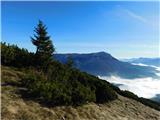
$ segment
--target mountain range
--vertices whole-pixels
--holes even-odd
[[[144,66],[134,65],[128,62],[121,61],[117,59],[108,53],[104,52],[97,52],[97,53],[79,54],[75,53],[65,54],[56,54],[54,55],[55,59],[60,61],[62,63],[66,63],[66,62],[69,56],[73,61],[74,62],[74,66],[82,71],[89,73],[93,75],[100,76],[108,76],[115,75],[124,78],[132,79],[135,78],[152,77],[157,78],[155,77],[159,77],[154,73],[158,72],[154,67]]]

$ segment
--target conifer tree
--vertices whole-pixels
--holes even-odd
[[[43,66],[43,67],[47,65],[51,60],[52,62],[53,57],[53,53],[55,50],[55,49],[50,38],[50,36],[48,36],[47,29],[47,28],[43,23],[43,22],[39,20],[39,22],[37,26],[34,31],[36,34],[35,33],[33,38],[32,36],[31,39],[32,42],[37,48],[35,56],[36,56],[35,64],[39,66]]]
[[[67,58],[67,59],[66,63],[67,67],[72,68],[74,63],[72,57],[69,55]]]

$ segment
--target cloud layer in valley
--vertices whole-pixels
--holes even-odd
[[[155,97],[156,94],[160,94],[160,89],[159,84],[160,86],[160,80],[151,78],[147,78],[131,79],[124,79],[119,77],[113,76],[111,77],[101,77],[99,78],[104,79],[110,82],[118,85],[120,89],[124,90],[128,90],[136,94],[140,97],[149,98]]]
[[[156,96],[158,94],[160,94],[160,79],[156,79],[149,77],[145,78],[129,79],[124,79],[117,76],[106,77],[104,76],[99,76],[99,78],[109,81],[109,82],[117,85],[120,89],[124,90],[128,90],[134,93],[140,97],[148,98],[152,98]],[[160,69],[159,67],[151,66],[154,67],[158,70],[159,70],[159,74],[158,72],[157,75],[160,75]]]

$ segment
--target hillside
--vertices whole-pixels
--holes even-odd
[[[68,56],[72,58],[75,66],[77,68],[88,73],[98,76],[106,76],[115,75],[119,76],[123,78],[128,78],[130,79],[134,78],[149,77],[158,77],[155,73],[157,72],[155,68],[144,66],[133,65],[127,62],[124,62],[120,61],[109,54],[104,52],[98,52],[98,53],[80,54],[55,54],[54,56],[55,58],[63,63],[65,63],[67,60]]]
[[[44,105],[37,102],[30,98],[23,98],[21,92],[19,91],[26,91],[26,88],[18,85],[20,81],[25,75],[26,74],[23,69],[16,68],[12,67],[8,67],[2,66],[2,120],[56,120],[107,120],[120,120],[124,119],[137,120],[159,120],[160,118],[160,112],[156,110],[146,106],[132,99],[127,98],[120,95],[118,95],[118,99],[103,104],[87,103],[87,104],[75,107],[71,106],[64,106],[50,107],[44,106]]]

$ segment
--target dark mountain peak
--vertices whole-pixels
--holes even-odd
[[[101,51],[99,52],[95,52],[95,54],[109,54],[103,51]]]
[[[108,55],[112,56],[110,54],[103,51],[99,52],[96,52],[91,54],[103,55]]]
[[[95,57],[93,56],[100,57],[108,57],[112,58],[112,56],[110,54],[103,51],[102,52],[98,52],[87,54],[92,56]]]

